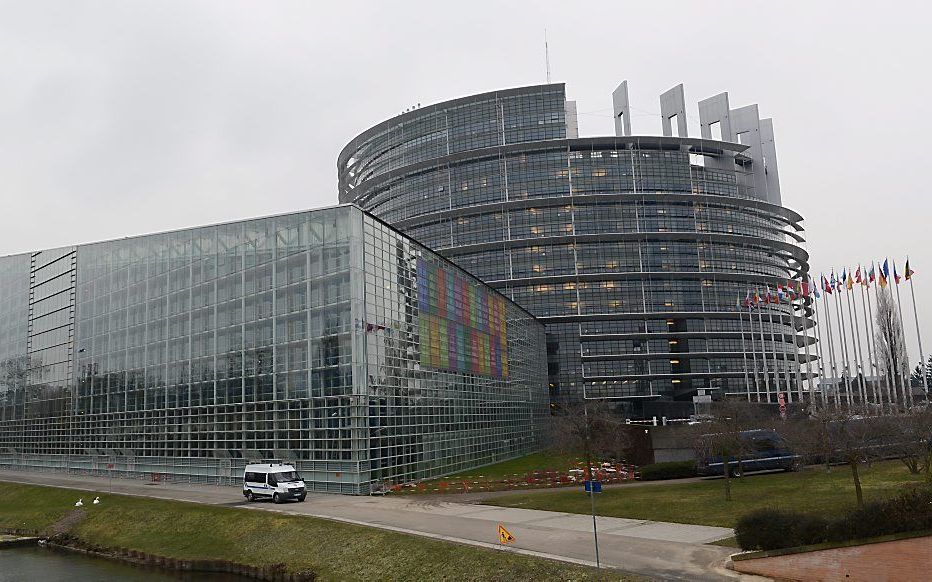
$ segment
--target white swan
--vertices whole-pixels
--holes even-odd
[[[95,497],[95,498],[92,503],[95,505],[99,504],[100,502],[100,501],[99,497]]]
[[[79,498],[79,500],[73,505],[76,507],[80,507],[84,505],[83,500],[83,498]]]

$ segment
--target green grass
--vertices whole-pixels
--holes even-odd
[[[85,542],[98,546],[127,548],[179,559],[223,559],[256,566],[284,564],[290,572],[314,571],[321,580],[506,580],[529,579],[580,580],[631,580],[618,573],[505,552],[451,543],[371,528],[300,516],[289,516],[276,513],[116,495],[102,495],[102,504],[95,506],[88,503],[97,493],[56,488],[3,483],[0,498],[0,527],[47,530],[74,511],[73,504],[78,497],[84,497],[86,517],[67,531]]]
[[[737,541],[737,537],[731,537],[716,541],[712,542],[711,541],[711,545],[715,545],[723,547],[736,548],[740,549],[740,546]]]
[[[731,480],[733,501],[724,500],[724,479],[716,479],[684,484],[648,485],[607,489],[596,497],[596,511],[598,515],[731,527],[739,516],[751,510],[766,507],[777,507],[827,515],[837,515],[857,504],[850,469],[839,465],[827,474],[823,468],[810,467],[798,473],[784,473],[753,475]],[[527,508],[586,514],[590,512],[590,503],[580,487],[570,491],[530,493],[486,499],[483,503],[501,506]],[[892,496],[908,484],[921,482],[922,477],[910,475],[900,461],[889,461],[860,468],[865,501]]]
[[[461,493],[465,492],[509,490],[515,487],[530,488],[523,478],[530,473],[553,471],[563,475],[571,468],[584,466],[583,456],[579,454],[565,454],[552,451],[541,451],[505,461],[463,471],[446,476],[422,480],[396,489],[397,494]],[[548,483],[541,487],[552,488]]]
[[[498,463],[461,472],[447,477],[447,479],[460,478],[468,476],[481,477],[493,479],[500,479],[516,475],[523,476],[529,472],[553,470],[563,472],[584,462],[580,455],[570,455],[549,451],[541,451]]]

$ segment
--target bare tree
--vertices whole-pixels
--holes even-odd
[[[820,409],[812,408],[813,416],[805,418],[788,419],[780,428],[779,433],[787,442],[794,453],[799,456],[800,463],[823,464],[826,472],[831,472],[831,463],[833,459],[833,447],[830,432],[832,417],[828,414],[822,414]]]
[[[828,452],[830,461],[845,463],[850,469],[858,506],[863,505],[863,495],[860,474],[860,464],[877,460],[890,453],[890,445],[896,438],[894,431],[895,423],[883,417],[869,417],[858,414],[856,410],[830,409],[826,407],[818,412],[818,417],[815,422],[824,423],[824,431],[820,431],[817,436],[825,440],[824,449]]]
[[[911,474],[917,475],[925,473],[927,479],[931,477],[932,467],[932,410],[926,409],[912,410],[902,414],[885,418],[888,425],[889,443],[886,447],[888,454],[897,456],[907,468]]]
[[[743,472],[742,460],[749,452],[750,441],[741,434],[745,431],[760,428],[765,421],[759,406],[744,401],[734,400],[726,400],[712,405],[712,418],[711,423],[700,425],[705,434],[697,434],[696,447],[698,457],[716,463],[721,462],[723,467],[725,500],[731,501],[731,478],[733,474],[740,476]]]
[[[553,442],[556,449],[566,453],[582,452],[587,455],[587,463],[591,463],[593,455],[611,457],[620,461],[626,457],[634,444],[633,432],[634,428],[626,424],[624,417],[615,412],[603,401],[590,401],[590,402],[568,405],[557,410],[553,420]]]
[[[878,288],[876,319],[877,328],[875,341],[879,364],[885,375],[890,378],[894,390],[898,392],[903,404],[907,403],[907,391],[909,387],[905,385],[905,379],[909,374],[905,335],[900,320],[898,309],[890,291]]]

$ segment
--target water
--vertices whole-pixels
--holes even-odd
[[[95,582],[108,581],[131,582],[176,582],[180,581],[201,582],[246,582],[246,578],[225,574],[197,573],[173,573],[130,565],[125,563],[38,547],[0,548],[0,582],[40,581],[45,582]]]

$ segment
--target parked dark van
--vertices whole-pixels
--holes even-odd
[[[743,431],[738,435],[741,442],[740,451],[729,458],[727,463],[730,475],[738,477],[747,472],[771,470],[780,470],[793,471],[799,468],[799,456],[794,453],[788,444],[776,431],[763,429]],[[723,475],[725,464],[721,455],[712,454],[714,440],[718,435],[710,434],[700,436],[700,452],[697,467],[697,473],[702,476],[710,476]]]

